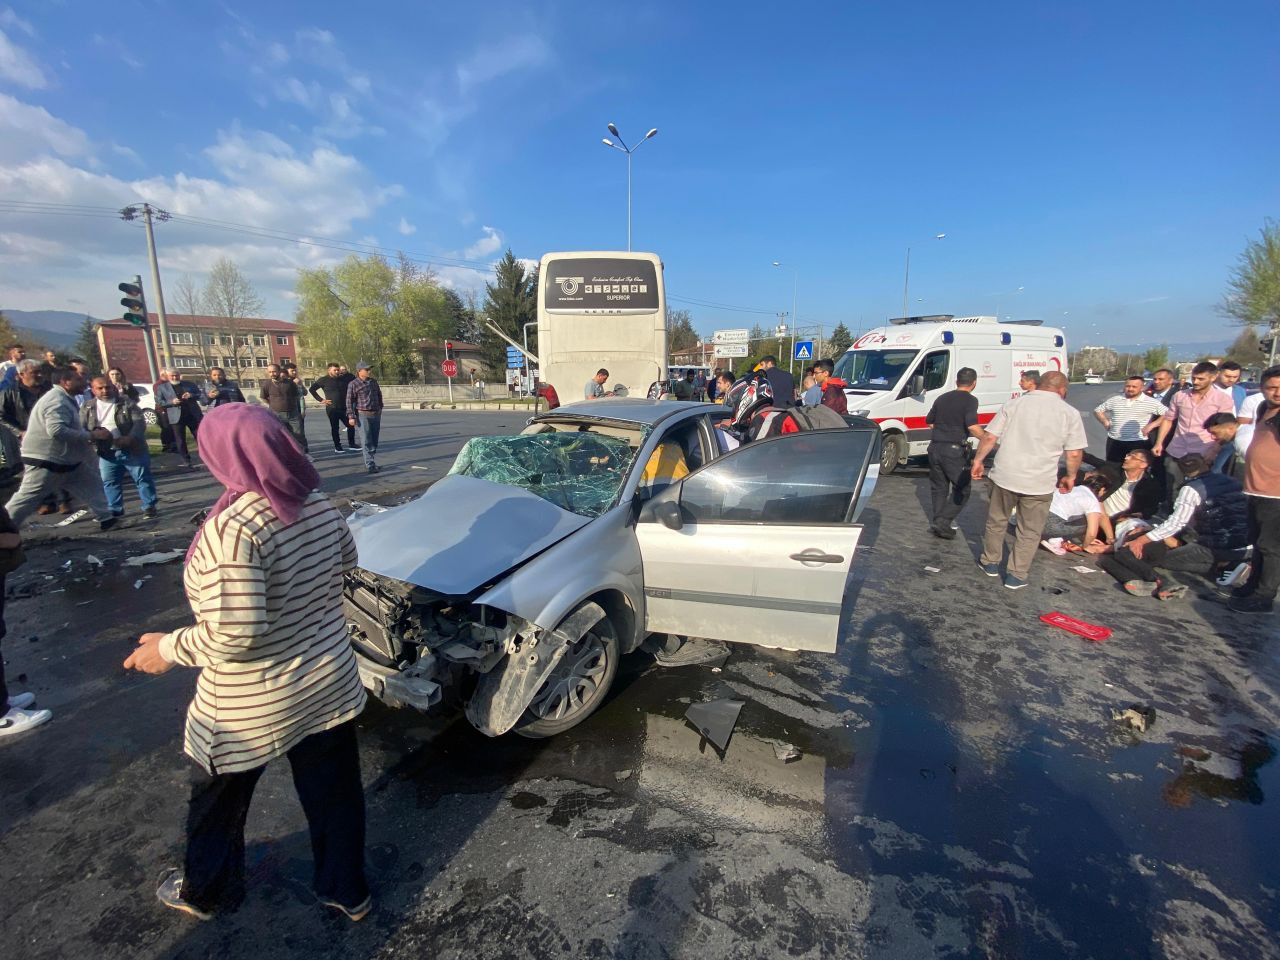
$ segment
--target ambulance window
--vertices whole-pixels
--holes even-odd
[[[925,358],[919,371],[923,374],[925,381],[925,391],[932,391],[946,386],[949,361],[949,351],[942,351],[929,354]]]

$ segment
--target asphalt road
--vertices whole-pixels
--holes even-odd
[[[878,486],[847,595],[848,632],[835,656],[735,648],[719,673],[706,666],[663,671],[640,653],[625,663],[610,701],[582,726],[555,740],[484,739],[460,719],[370,706],[359,722],[369,818],[368,865],[379,909],[359,926],[329,915],[313,902],[307,832],[283,763],[264,776],[248,823],[250,897],[238,911],[203,925],[158,907],[152,896],[157,873],[180,856],[188,761],[181,756],[181,720],[195,677],[182,669],[154,679],[122,672],[129,636],[184,621],[177,564],[124,570],[121,557],[187,542],[182,517],[213,498],[207,476],[165,473],[166,518],[153,526],[137,519],[113,534],[34,530],[27,565],[9,578],[8,675],[56,713],[50,725],[0,749],[0,921],[6,952],[25,957],[431,957],[452,958],[1032,957],[1279,958],[1280,828],[1275,740],[1280,703],[1276,620],[1238,617],[1201,594],[1173,604],[1128,597],[1103,574],[1076,571],[1077,560],[1038,556],[1029,589],[1013,593],[980,575],[973,564],[986,501],[981,488],[961,518],[964,538],[944,543],[925,534],[925,472],[915,465]],[[318,459],[331,495],[394,501],[440,476],[467,435],[518,427],[517,415],[389,414],[383,437],[385,473],[367,478],[355,457]],[[722,760],[680,719],[688,704],[728,694],[748,701]],[[1113,628],[1113,638],[1097,645],[1038,622],[1054,609]],[[1145,734],[1122,727],[1112,713],[1134,705],[1156,711]],[[1073,387],[1071,401],[1088,408],[1118,387]],[[777,760],[778,743],[798,747],[798,760]]]

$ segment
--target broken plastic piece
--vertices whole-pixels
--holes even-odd
[[[633,772],[630,768],[622,770],[616,771],[614,775],[616,780],[620,782],[628,779],[632,776]]]
[[[185,555],[185,550],[180,548],[169,551],[149,553],[128,558],[124,562],[124,566],[135,567],[152,564],[161,564],[173,561]]]
[[[136,590],[141,589],[143,582],[142,580],[136,580],[133,585],[133,588]]]
[[[775,742],[774,747],[775,756],[779,761],[788,762],[801,758],[801,752],[792,744],[781,742]]]
[[[1101,642],[1112,636],[1112,631],[1108,628],[1083,621],[1058,612],[1052,612],[1041,615],[1039,619],[1049,625],[1056,626],[1094,642]]]
[[[1089,574],[1099,572],[1099,568],[1081,564],[1069,568],[1080,573]]]
[[[1113,719],[1125,725],[1138,732],[1144,732],[1155,722],[1156,714],[1154,708],[1139,706],[1131,706],[1122,711],[1113,711]]]
[[[936,567],[932,566],[925,566],[924,569],[926,572],[935,573],[941,573],[941,568]]]
[[[94,555],[90,554],[85,557],[88,563],[93,566],[103,566],[103,561]]]
[[[701,735],[715,745],[719,750],[724,751],[731,737],[744,701],[723,699],[708,702],[691,704],[683,717],[697,728]]]
[[[80,509],[64,519],[56,523],[55,526],[60,527],[65,527],[77,521],[85,516],[89,513],[89,509]]]

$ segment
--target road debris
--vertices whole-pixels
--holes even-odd
[[[1086,622],[1059,612],[1052,612],[1041,615],[1039,619],[1047,624],[1055,626],[1094,642],[1101,642],[1112,636],[1112,631],[1108,628]]]
[[[792,744],[783,742],[774,742],[774,751],[776,759],[785,763],[799,759],[802,755],[800,751]]]
[[[86,556],[86,560],[91,566],[100,567],[104,565],[103,561],[94,555],[90,554]]]
[[[180,548],[169,551],[149,553],[127,558],[123,564],[129,567],[138,567],[151,564],[161,564],[173,561],[185,555],[185,550]]]
[[[1099,572],[1099,568],[1081,564],[1073,566],[1069,569],[1086,574],[1090,574]]]
[[[716,746],[722,752],[726,749],[745,701],[725,699],[721,699],[702,703],[696,703],[689,706],[683,717],[696,728],[704,738]]]
[[[932,566],[925,566],[924,569],[926,572],[933,573],[938,573],[942,572],[940,568]]]
[[[1144,732],[1155,723],[1156,714],[1153,708],[1137,705],[1121,710],[1113,711],[1112,715],[1114,720],[1125,726],[1140,733]]]
[[[625,769],[623,770],[615,771],[615,779],[620,782],[627,780],[633,775],[633,771],[630,769]]]
[[[89,509],[81,509],[53,525],[57,527],[65,527],[81,519],[89,513]]]

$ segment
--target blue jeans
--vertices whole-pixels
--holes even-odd
[[[152,475],[149,451],[143,450],[136,454],[129,454],[122,450],[114,450],[112,459],[97,458],[103,485],[110,510],[115,514],[124,510],[123,479],[126,471],[137,487],[143,509],[156,505],[158,497]]]
[[[361,433],[363,459],[366,467],[375,465],[374,459],[377,447],[380,427],[380,413],[369,413],[359,412],[358,417]]]

